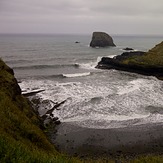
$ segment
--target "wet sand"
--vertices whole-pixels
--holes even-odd
[[[142,125],[123,128],[101,129],[81,128],[83,127],[76,126],[70,123],[61,123],[57,128],[57,134],[52,131],[50,133],[50,138],[60,152],[66,153],[73,156],[86,157],[90,156],[95,157],[102,157],[100,156],[109,157],[113,157],[122,155],[125,156],[133,156],[141,154],[151,153],[155,153],[159,154],[163,153],[163,123],[152,124],[148,124]]]

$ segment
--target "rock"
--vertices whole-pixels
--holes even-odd
[[[46,117],[42,116],[42,118],[44,122],[44,127],[48,128],[49,127],[53,125],[57,125],[61,124],[61,122],[58,117],[55,117],[53,118],[49,116]],[[44,118],[45,118],[45,119],[44,120]]]
[[[81,43],[78,41],[74,42],[77,43]]]
[[[55,110],[60,110],[58,107],[66,102],[66,100],[65,100],[61,101],[61,102],[56,104],[52,109],[52,110],[57,109]]]
[[[93,32],[92,39],[90,43],[90,46],[93,47],[103,47],[112,46],[116,46],[113,42],[113,41],[112,37],[107,34],[108,33],[100,32]]]
[[[151,75],[155,76],[160,79],[162,79],[163,75],[163,62],[162,58],[163,50],[163,41],[158,47],[158,45],[154,48],[150,50],[149,51],[149,52],[136,51],[132,52],[125,52],[120,55],[113,57],[115,58],[103,57],[101,60],[96,67],[96,68],[105,69],[113,69],[131,72],[137,73],[145,75]]]
[[[37,94],[38,93],[45,91],[46,90],[38,90],[29,92],[26,93],[22,93],[22,95],[24,95],[26,97],[33,96]]]
[[[42,116],[41,117],[43,120],[44,121],[49,117],[45,114]]]
[[[60,118],[56,117],[51,118],[54,120],[52,121],[55,121],[60,120],[58,119]]]
[[[146,53],[142,51],[134,51],[132,52],[125,52],[120,55],[115,56],[114,59],[116,59],[116,61],[120,61],[136,56],[142,56]]]
[[[0,71],[5,71],[14,76],[14,72],[13,69],[12,69],[8,66],[0,59]]]
[[[122,50],[124,50],[128,51],[135,50],[132,48],[127,47]]]
[[[55,122],[56,125],[58,125],[62,123],[58,120],[56,121]]]
[[[116,69],[121,66],[122,66],[122,63],[121,62],[126,59],[132,57],[137,56],[141,56],[145,54],[145,52],[140,51],[137,51],[133,52],[125,52],[120,55],[118,55],[112,58],[106,57],[102,57],[101,61],[100,61],[96,67],[96,68],[105,69]]]
[[[18,84],[17,80],[14,76],[14,72],[13,69],[12,69],[8,66],[0,59],[0,90],[2,89],[4,91],[11,97],[14,99],[15,99],[17,95],[21,95],[21,90],[19,85]]]

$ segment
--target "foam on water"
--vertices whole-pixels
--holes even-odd
[[[87,76],[91,74],[90,72],[85,72],[87,73],[82,73],[68,74],[63,74],[64,77],[72,78],[75,77]]]
[[[146,87],[146,84],[151,84],[147,86],[150,88],[148,89],[152,88],[153,85],[154,84],[143,79],[137,79],[129,82],[128,81],[128,85],[127,86],[119,87],[119,91],[117,92],[120,96],[121,95],[127,94],[134,91],[139,91],[142,87]]]
[[[162,107],[163,105],[162,95],[163,91],[163,82],[158,80],[153,77],[147,77],[139,76],[139,78],[132,77],[127,80],[124,80],[124,77],[116,81],[111,78],[106,78],[105,75],[123,75],[116,71],[109,71],[104,74],[100,73],[99,75],[99,79],[93,80],[94,75],[90,76],[93,78],[90,80],[86,80],[79,82],[72,81],[68,82],[58,82],[50,80],[35,81],[31,80],[20,83],[21,87],[24,89],[44,89],[46,91],[38,94],[43,100],[47,99],[60,102],[66,99],[66,103],[60,106],[60,110],[55,110],[53,113],[54,115],[59,117],[61,121],[69,123],[74,123],[81,126],[95,128],[100,128],[125,127],[131,125],[135,125],[147,123],[152,123],[159,122],[163,121],[163,115],[160,113],[154,114],[147,109],[150,105],[153,108],[158,107]],[[81,76],[86,78],[89,74],[85,72],[84,77],[83,74]],[[74,74],[68,77],[75,77]]]
[[[107,57],[112,58],[113,58],[118,55],[110,55]]]
[[[95,66],[98,64],[95,62],[89,62],[91,63],[87,63],[79,64],[80,68],[87,69],[91,70],[89,69],[95,69]]]
[[[97,65],[99,61],[101,61],[102,56],[101,58],[100,56],[96,58],[98,59],[94,62],[92,61],[93,62],[79,64],[79,66],[80,68],[92,70],[93,69],[94,70],[98,70],[94,68],[97,66]]]

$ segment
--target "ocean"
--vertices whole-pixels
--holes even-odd
[[[55,101],[56,102],[61,102],[65,100],[67,101],[52,113],[62,122],[73,124],[81,127],[102,129],[115,128],[120,128],[142,124],[163,122],[163,82],[152,76],[147,76],[115,70],[102,70],[94,68],[103,56],[113,57],[124,52],[122,49],[128,47],[138,50],[147,51],[163,40],[163,37],[159,36],[126,36],[118,35],[112,36],[116,47],[100,48],[92,48],[88,46],[91,40],[91,35],[68,35],[62,34],[54,35],[18,34],[0,34],[0,56],[10,67],[14,69],[15,75],[19,83],[23,93],[40,90],[46,90],[37,94],[37,95],[43,102],[48,100],[53,102],[51,102],[47,105],[40,106],[39,110],[40,114],[53,107]],[[75,43],[77,41],[80,43]]]

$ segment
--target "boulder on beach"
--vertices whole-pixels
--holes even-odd
[[[103,47],[112,46],[116,46],[113,41],[112,37],[107,34],[108,33],[102,32],[93,32],[92,39],[90,43],[90,46],[93,47]]]

